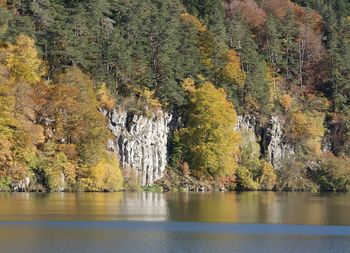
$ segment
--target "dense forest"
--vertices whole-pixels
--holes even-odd
[[[115,105],[142,115],[160,109],[179,115],[181,122],[170,136],[168,171],[178,171],[182,175],[215,182],[224,185],[226,189],[249,190],[272,190],[347,191],[350,186],[350,2],[343,0],[128,0],[0,0],[0,191],[16,190],[26,183],[28,191],[60,191],[63,179],[66,191],[111,191],[126,188],[121,167],[116,156],[105,148],[110,134],[101,110],[111,110]],[[294,156],[287,159],[277,169],[267,160],[259,141],[251,142],[236,129],[239,115],[248,115],[255,119],[257,132],[265,130],[272,116],[278,115],[285,122],[284,141],[293,147]]]

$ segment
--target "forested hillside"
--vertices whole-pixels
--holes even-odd
[[[111,191],[130,187],[130,179],[123,183],[123,172],[116,155],[106,148],[110,133],[107,127],[107,120],[102,113],[117,107],[141,115],[149,115],[160,109],[176,116],[177,122],[169,135],[168,180],[175,180],[173,174],[202,181],[211,182],[219,188],[245,190],[306,190],[347,191],[350,186],[350,2],[342,0],[134,0],[0,0],[0,191],[16,190],[37,191]],[[277,164],[267,152],[265,133],[275,118],[283,124],[282,142],[291,150]],[[237,127],[242,117],[252,119],[254,138]]]

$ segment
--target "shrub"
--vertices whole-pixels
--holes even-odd
[[[268,162],[264,162],[261,169],[261,175],[259,179],[260,189],[263,190],[273,190],[275,186],[277,177],[274,171],[274,170],[273,166],[269,163]]]
[[[123,186],[126,191],[140,191],[141,189],[140,180],[135,169],[131,168],[131,169],[127,171],[125,170],[123,174],[124,174],[124,184]]]
[[[240,190],[254,190],[254,191],[259,189],[259,183],[255,181],[254,182],[253,175],[247,168],[243,167],[239,167],[237,170],[237,189]]]
[[[149,192],[154,192],[159,193],[163,192],[163,188],[161,186],[157,185],[152,185],[148,186],[145,186],[144,189],[143,187],[144,191]]]
[[[307,169],[304,163],[294,160],[286,160],[285,162],[277,172],[278,176],[278,183],[275,187],[279,190],[294,191],[311,191],[315,192],[319,190],[319,188],[308,176]]]
[[[350,160],[348,157],[342,156],[337,157],[332,155],[329,155],[322,159],[320,166],[316,170],[311,173],[314,179],[319,184],[321,191],[346,191],[350,190]]]
[[[12,180],[11,181],[10,177],[1,177],[0,180],[0,192],[6,191],[10,191],[11,190],[11,186]]]

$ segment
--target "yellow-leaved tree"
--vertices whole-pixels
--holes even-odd
[[[205,24],[204,24],[196,17],[188,13],[183,13],[182,15],[181,13],[181,18],[183,21],[193,25],[197,30],[199,32],[204,33],[208,31],[208,29]]]
[[[242,71],[241,66],[240,58],[235,50],[231,49],[229,50],[228,50],[226,54],[227,62],[222,71],[224,78],[228,80],[226,81],[232,82],[240,86],[243,86],[246,79],[246,74]]]
[[[227,100],[225,90],[216,88],[212,83],[205,81],[199,88],[194,89],[189,80],[186,80],[186,85],[192,88],[186,87],[190,97],[190,108],[186,128],[182,129],[181,136],[185,149],[185,160],[189,163],[192,174],[199,176],[216,176],[233,175],[237,166],[236,159],[239,154],[240,134],[234,130],[237,122],[237,116],[233,104]]]
[[[106,84],[105,83],[101,83],[97,89],[97,97],[101,108],[108,110],[112,110],[115,106],[115,100],[111,95],[109,90]]]
[[[288,119],[288,123],[286,132],[287,136],[290,142],[295,143],[303,149],[303,154],[316,155],[321,155],[321,145],[325,130],[324,125],[324,116],[322,113],[302,112],[292,112]]]
[[[33,39],[25,35],[22,34],[17,37],[15,44],[10,46],[8,56],[6,61],[6,65],[10,72],[12,77],[19,81],[24,81],[33,84],[40,81],[41,77],[45,72],[45,68],[43,63],[39,56],[37,51],[35,47],[35,43]]]
[[[5,179],[10,177],[9,173],[10,169],[13,164],[14,156],[12,151],[13,151],[17,132],[15,131],[18,127],[18,123],[14,116],[15,104],[15,98],[13,89],[11,83],[7,79],[7,75],[6,77],[7,70],[4,66],[0,64],[0,191],[4,190],[1,181],[4,181]]]
[[[14,185],[22,181],[26,177],[30,175],[29,168],[32,160],[35,156],[36,146],[42,143],[44,138],[43,130],[39,125],[35,124],[35,107],[37,106],[34,100],[35,93],[34,86],[30,85],[28,80],[21,75],[28,71],[35,71],[35,67],[32,62],[41,62],[41,61],[34,46],[34,42],[29,37],[23,36],[19,36],[15,45],[6,45],[0,49],[0,119],[0,181],[5,178],[9,182]],[[40,80],[39,70],[35,74],[35,78],[29,78],[33,84],[35,80]]]
[[[98,110],[100,104],[94,90],[94,85],[92,81],[89,77],[77,68],[70,68],[63,74],[58,77],[57,83],[52,97],[57,97],[54,102],[49,101],[47,108],[52,108],[51,114],[55,119],[56,124],[60,123],[62,130],[56,138],[62,143],[74,145],[79,159],[78,164],[79,168],[77,173],[78,189],[88,191],[106,191],[119,190],[123,182],[118,160],[114,155],[109,153],[106,148],[106,144],[110,134],[106,127],[106,120]],[[63,88],[62,91],[56,88],[60,86]],[[59,133],[55,131],[54,135]]]

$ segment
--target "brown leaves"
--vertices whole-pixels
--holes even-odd
[[[254,0],[231,0],[226,4],[226,8],[230,16],[241,15],[245,20],[249,26],[249,27],[253,29],[257,29],[263,26],[266,20],[266,14],[264,10],[260,8]]]
[[[262,0],[261,7],[262,5],[262,9],[266,11],[266,13],[273,13],[280,19],[284,18],[288,10],[290,10],[295,14],[296,20],[299,25],[306,24],[316,31],[321,31],[322,27],[322,18],[320,14],[313,10],[306,10],[306,8],[300,6],[294,3],[289,0]]]
[[[77,154],[76,145],[74,144],[58,144],[57,147],[57,151],[62,152],[66,155],[68,159],[76,159],[78,152]]]
[[[290,95],[286,94],[285,94],[281,96],[280,101],[281,105],[285,111],[287,111],[291,110],[293,103],[293,99]]]
[[[2,6],[6,8],[7,8],[7,0],[0,0],[0,6]]]
[[[36,146],[45,142],[45,139],[44,130],[42,126],[26,121],[28,122],[23,122],[22,127],[22,128],[25,132],[30,133],[28,136],[31,143],[31,144]]]

